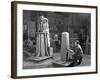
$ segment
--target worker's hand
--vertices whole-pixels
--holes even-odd
[[[73,50],[69,49],[68,52],[69,53],[68,57],[71,59],[73,58],[71,57],[75,54]]]
[[[74,54],[74,51],[70,49],[68,49],[68,52]]]

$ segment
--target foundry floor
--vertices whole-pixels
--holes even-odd
[[[37,62],[26,60],[23,61],[23,69],[34,69],[38,68],[36,69],[43,68],[55,68],[53,67],[57,68],[52,64],[52,61],[57,60],[61,59],[60,58],[60,54],[59,53],[55,53],[53,58],[48,59],[43,61]],[[78,66],[90,66],[91,62],[90,64],[91,57],[90,59],[90,55],[85,55],[84,54],[83,59],[82,63]]]

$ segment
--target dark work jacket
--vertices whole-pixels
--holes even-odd
[[[73,55],[79,56],[77,55],[82,56],[83,56],[83,51],[80,45],[78,43],[78,45],[74,47],[74,50],[75,54]]]

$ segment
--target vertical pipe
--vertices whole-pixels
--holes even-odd
[[[29,36],[30,38],[29,33],[29,23],[27,24],[28,28],[28,42],[29,40]]]

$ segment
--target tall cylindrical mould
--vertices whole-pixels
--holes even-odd
[[[63,31],[62,36],[61,49],[61,59],[62,61],[66,61],[68,59],[68,55],[69,45],[69,33],[68,32],[64,32]]]

